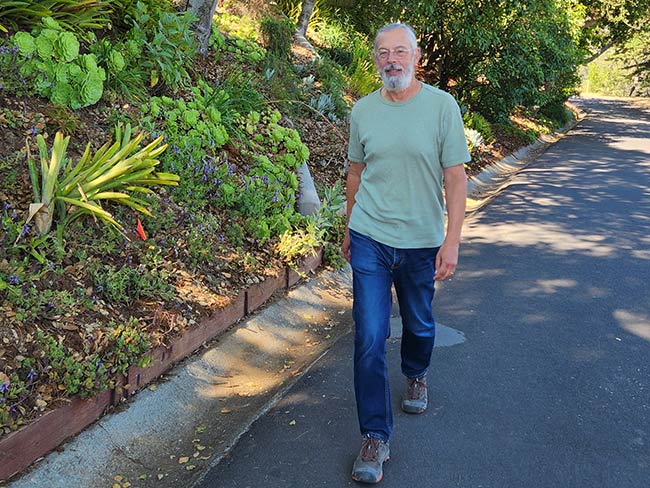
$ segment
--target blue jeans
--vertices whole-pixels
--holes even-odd
[[[430,362],[435,336],[435,323],[432,311],[434,292],[435,258],[439,248],[398,249],[378,242],[350,229],[350,261],[353,272],[353,316],[355,324],[354,384],[358,416],[362,435],[370,435],[388,442],[393,428],[393,417],[386,356],[386,341],[390,335],[390,317],[392,301],[391,286],[395,284],[403,327],[401,346],[401,370],[407,378],[417,378],[426,374]]]

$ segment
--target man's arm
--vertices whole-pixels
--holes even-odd
[[[443,169],[446,205],[447,209],[447,226],[445,239],[441,246],[436,258],[436,267],[435,280],[445,280],[453,275],[458,262],[460,240],[463,221],[465,216],[467,192],[467,180],[463,164],[461,164]]]
[[[341,248],[343,254],[348,263],[350,259],[350,242],[348,224],[355,201],[355,197],[360,185],[361,175],[365,167],[365,163],[360,163],[350,162],[346,182],[346,227],[344,239]]]

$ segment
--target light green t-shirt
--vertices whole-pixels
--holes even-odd
[[[444,239],[443,169],[470,161],[460,110],[451,94],[423,83],[420,90],[413,98],[401,103],[386,101],[378,90],[359,100],[352,109],[348,155],[349,161],[366,164],[349,221],[350,229],[370,237],[377,241],[396,248],[440,247]]]

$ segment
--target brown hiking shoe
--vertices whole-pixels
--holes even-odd
[[[355,461],[352,472],[352,476],[353,480],[364,483],[379,483],[383,476],[383,463],[389,460],[390,452],[388,444],[380,439],[369,436],[365,436],[360,452]]]
[[[407,378],[407,390],[406,395],[403,399],[401,405],[403,411],[407,413],[416,414],[422,413],[426,410],[428,402],[427,391],[427,384],[426,377],[423,376],[419,378]]]

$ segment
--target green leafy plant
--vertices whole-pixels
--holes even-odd
[[[149,85],[153,87],[162,82],[174,91],[189,85],[191,78],[192,61],[197,52],[198,44],[192,30],[192,25],[196,18],[195,14],[189,10],[182,13],[160,11],[154,10],[152,13],[146,4],[138,2],[136,6],[136,11],[131,20],[134,27],[127,33],[129,49],[140,51],[140,57],[138,61],[141,67],[149,73]]]
[[[291,48],[295,26],[290,20],[271,16],[266,16],[262,18],[260,25],[263,43],[268,52],[280,58],[288,59],[291,52]]]
[[[288,231],[281,235],[278,243],[275,248],[279,256],[288,264],[294,267],[298,265],[301,259],[307,256],[316,254],[316,249],[323,243],[324,229],[318,228],[312,220],[307,220],[304,228]]]
[[[491,126],[487,119],[477,112],[466,112],[463,117],[464,124],[466,128],[476,130],[481,136],[486,144],[491,144],[494,140],[494,134]]]
[[[56,104],[68,106],[75,109],[95,104],[101,98],[103,91],[103,82],[106,78],[105,70],[97,65],[96,57],[92,54],[79,54],[80,44],[75,34],[65,30],[51,17],[42,18],[42,26],[34,30],[32,34],[25,32],[18,32],[12,38],[24,60],[19,72],[33,84],[36,92]]]
[[[179,178],[175,174],[154,172],[159,161],[155,158],[166,149],[167,145],[161,145],[162,137],[157,138],[144,148],[139,147],[144,136],[144,132],[132,137],[131,129],[128,124],[123,132],[119,125],[116,129],[116,140],[113,144],[107,143],[92,155],[89,143],[82,157],[74,166],[68,164],[66,153],[69,137],[64,137],[59,131],[55,136],[51,156],[44,139],[41,135],[36,136],[40,155],[40,169],[33,158],[28,159],[35,203],[30,206],[30,218],[34,219],[37,228],[41,234],[49,232],[54,214],[55,207],[59,208],[60,223],[67,223],[85,214],[89,214],[118,229],[123,228],[106,209],[101,207],[101,201],[111,201],[128,206],[146,215],[150,215],[145,202],[133,196],[130,192],[146,193],[151,191],[148,187],[158,185],[177,185]],[[71,207],[72,211],[68,215],[66,206]]]
[[[137,266],[126,266],[119,268],[109,265],[102,265],[91,269],[91,273],[98,287],[100,287],[102,296],[113,302],[129,303],[140,298],[155,299],[171,299],[173,295],[173,287],[169,282],[170,276],[166,269],[162,266],[151,268],[144,264]]]

